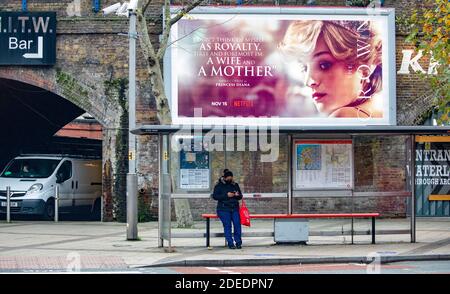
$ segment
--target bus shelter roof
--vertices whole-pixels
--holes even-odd
[[[281,133],[298,134],[336,134],[359,135],[450,135],[450,126],[362,126],[289,126],[279,126],[275,128],[273,126],[261,125],[250,126],[234,125],[225,126],[221,129],[216,126],[194,125],[187,126],[177,125],[141,125],[130,132],[136,135],[145,135],[168,134],[179,132],[199,132],[206,133],[213,130],[231,132],[239,130],[240,131],[253,132],[259,130],[271,132],[273,131]]]

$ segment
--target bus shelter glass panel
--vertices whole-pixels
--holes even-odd
[[[376,231],[390,231],[394,234],[383,234],[377,235],[377,240],[387,240],[394,237],[396,241],[401,240],[409,241],[410,218],[409,220],[411,190],[408,182],[410,178],[409,171],[408,136],[355,136],[350,139],[337,140],[333,139],[324,144],[322,140],[294,140],[293,153],[294,196],[293,207],[294,213],[380,213],[381,217],[376,219]],[[337,238],[343,242],[370,242],[371,219],[362,219],[358,218],[350,219],[310,219],[311,240],[319,242],[327,242]]]
[[[270,151],[262,152],[260,148],[255,151],[248,151],[252,140],[256,140],[259,146],[259,138],[245,137],[245,151],[229,150],[225,152],[224,164],[223,168],[227,168],[233,172],[235,181],[238,182],[243,193],[251,193],[255,196],[270,197],[287,197],[288,185],[288,146],[286,134],[278,134],[278,144],[274,141],[270,147]],[[274,156],[267,156],[271,154]]]
[[[410,242],[411,216],[411,151],[410,136],[398,135],[392,136],[360,136],[355,138],[355,187],[353,201],[354,210],[365,212],[378,212],[382,215],[376,222],[377,242],[401,241]],[[370,221],[362,219],[354,219],[354,230],[361,233],[370,228]],[[370,238],[363,235],[359,235],[354,239],[358,241]]]
[[[171,139],[172,143],[171,154],[171,169],[173,193],[188,196],[191,194],[211,194],[214,184],[221,174],[221,170],[224,165],[224,152],[218,148],[219,150],[210,147],[203,136],[181,135],[174,134]],[[224,140],[219,138],[216,135],[215,140]]]

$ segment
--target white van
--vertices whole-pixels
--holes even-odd
[[[11,194],[11,214],[19,214],[40,215],[49,220],[54,218],[55,210],[55,186],[59,184],[59,212],[89,211],[93,217],[99,218],[101,206],[102,184],[101,160],[84,159],[70,156],[36,155],[28,155],[14,158],[5,168],[0,175],[0,213],[6,213],[6,187],[10,186]]]

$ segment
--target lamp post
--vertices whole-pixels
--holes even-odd
[[[137,185],[136,162],[136,136],[130,132],[136,125],[136,116],[135,118],[136,110],[136,41],[137,37],[136,26],[136,12],[133,10],[129,12],[129,103],[128,107],[129,111],[129,130],[128,134],[129,138],[129,170],[127,176],[127,240],[134,240],[138,239],[138,233],[137,224],[138,220],[137,216],[138,212],[137,197]]]
[[[126,2],[123,4],[117,3],[108,7],[103,9],[104,16],[113,13],[120,16],[127,16],[129,19],[129,30],[128,34],[129,42],[129,90],[128,113],[129,117],[128,148],[128,163],[129,167],[126,179],[127,183],[126,187],[127,235],[127,240],[138,240],[138,230],[137,225],[138,221],[137,186],[136,161],[136,136],[130,132],[136,125],[136,48],[136,41],[137,37],[136,26],[136,11],[138,0],[131,0],[130,3]]]

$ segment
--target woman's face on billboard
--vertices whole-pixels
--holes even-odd
[[[320,112],[326,115],[333,115],[333,112],[353,102],[358,96],[362,88],[361,83],[361,78],[357,73],[355,69],[349,69],[345,62],[338,60],[332,55],[330,50],[325,42],[321,34],[317,40],[316,46],[313,52],[307,58],[303,65],[303,69],[305,72],[305,84],[312,89],[312,99],[318,110]]]

